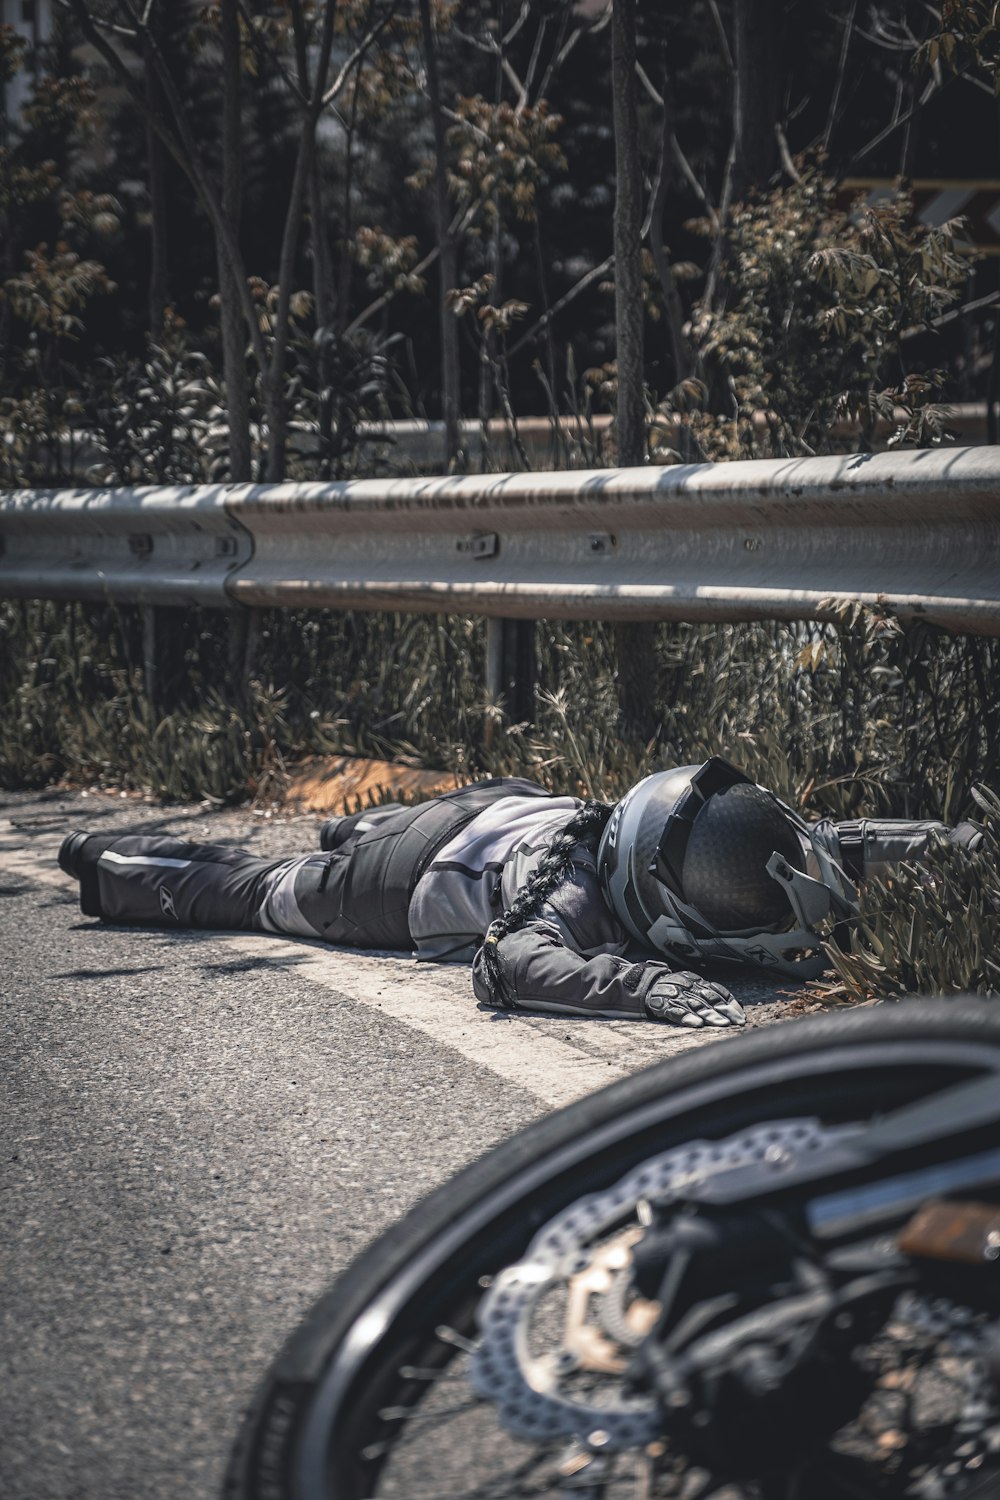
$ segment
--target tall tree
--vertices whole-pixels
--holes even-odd
[[[446,472],[453,464],[459,452],[460,397],[459,392],[460,366],[457,322],[447,300],[457,284],[457,251],[450,223],[447,166],[447,135],[442,103],[437,40],[430,0],[419,0],[420,22],[434,139],[434,196],[436,233],[439,249],[439,321],[441,344],[441,399],[444,424],[444,464]]]
[[[246,339],[237,281],[238,269],[232,264],[221,239],[216,239],[216,253],[219,281],[220,318],[228,426],[230,479],[235,482],[249,481],[252,477],[249,386],[246,367]],[[241,82],[242,72],[240,21],[238,0],[221,0],[220,21],[222,56],[222,106],[220,180],[220,210],[234,242],[238,243],[242,190]]]
[[[618,464],[623,467],[643,465],[646,455],[644,375],[644,307],[641,264],[643,216],[641,198],[642,181],[639,151],[636,61],[636,0],[615,0],[612,21],[612,80],[616,175],[614,226],[616,355],[617,359],[617,430]],[[655,681],[655,631],[650,624],[619,624],[616,628],[619,706],[624,729],[645,736],[653,729],[652,688]]]
[[[636,67],[636,0],[615,0],[612,22],[612,74],[616,177],[614,221],[616,359],[617,363],[617,425],[618,461],[621,466],[641,465],[645,458],[644,361],[643,321],[644,313],[641,259],[642,215]]]
[[[733,6],[734,106],[733,167],[732,193],[735,201],[742,201],[751,188],[765,186],[778,163],[779,53],[775,0],[740,0]]]
[[[147,118],[145,127],[149,200],[150,204],[150,266],[148,296],[149,332],[155,340],[163,330],[165,312],[170,298],[168,229],[167,158],[163,143]],[[142,48],[144,90],[151,115],[161,115],[165,106],[149,42],[144,40]],[[158,14],[151,18],[151,36],[157,31],[159,19]]]

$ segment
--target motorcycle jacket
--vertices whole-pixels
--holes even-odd
[[[741,1024],[742,1010],[725,990],[694,975],[674,973],[674,966],[658,958],[625,956],[630,938],[600,891],[595,854],[582,843],[574,847],[570,870],[529,919],[499,942],[498,953],[504,992],[500,995],[483,959],[483,937],[494,918],[510,907],[546,854],[553,839],[582,804],[575,798],[546,796],[540,788],[522,784],[461,827],[424,867],[410,901],[408,922],[418,958],[472,962],[474,994],[484,1003],[510,1005],[541,1011],[617,1018],[646,1016],[685,1025]]]

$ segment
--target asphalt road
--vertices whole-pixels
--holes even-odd
[[[0,1361],[0,1492],[6,1500],[134,1500],[175,1495],[197,1500],[216,1496],[230,1444],[255,1383],[305,1308],[363,1246],[447,1175],[546,1110],[671,1053],[728,1036],[640,1024],[498,1014],[476,1008],[467,970],[254,935],[113,928],[80,915],[74,885],[56,868],[55,853],[68,828],[166,829],[282,855],[315,846],[318,820],[197,807],[166,809],[102,794],[8,794],[0,800],[0,988],[4,1042],[0,1089]],[[775,991],[750,979],[733,985],[758,1022],[776,1018]]]

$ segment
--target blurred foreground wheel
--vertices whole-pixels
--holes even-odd
[[[988,1451],[995,1419],[980,1348],[985,1319],[977,1308],[907,1296],[865,1352],[876,1390],[848,1422],[838,1413],[819,1453],[774,1452],[760,1474],[727,1476],[725,1458],[682,1451],[663,1441],[661,1407],[623,1373],[656,1313],[622,1276],[643,1233],[644,1194],[681,1181],[691,1162],[732,1164],[773,1149],[800,1155],[823,1145],[833,1132],[985,1074],[1000,1074],[1000,1009],[985,1001],[912,1001],[889,1007],[794,1021],[655,1065],[527,1128],[444,1185],[371,1246],[315,1305],[266,1375],[235,1446],[224,1490],[230,1500],[496,1500],[502,1497],[587,1495],[605,1500],[659,1496],[822,1500],[913,1494],[932,1500],[1000,1494]],[[563,1268],[542,1297],[526,1272],[511,1273],[531,1246],[530,1268],[549,1258]]]

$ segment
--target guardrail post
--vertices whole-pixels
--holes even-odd
[[[487,693],[494,702],[503,699],[508,720],[515,723],[534,721],[534,695],[536,676],[535,623],[530,620],[488,617],[487,622]]]
[[[228,663],[229,677],[235,688],[238,701],[245,704],[248,698],[249,683],[257,673],[257,655],[259,647],[261,610],[241,606],[228,614]]]
[[[662,714],[657,702],[658,672],[656,647],[657,627],[652,621],[628,622],[618,621],[614,629],[616,651],[617,685],[620,726],[625,735],[646,741],[655,733]]]
[[[143,681],[146,695],[157,712],[166,713],[175,707],[176,692],[180,665],[178,646],[178,610],[174,607],[143,604],[140,608]]]

